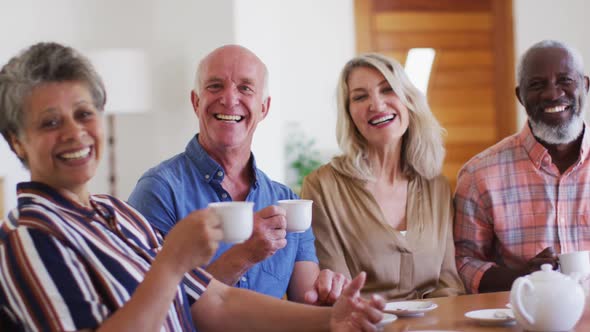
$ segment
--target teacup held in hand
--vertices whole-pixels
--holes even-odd
[[[278,205],[286,210],[287,228],[287,232],[303,232],[307,230],[311,225],[312,217],[312,200],[294,199],[290,200],[279,200]]]
[[[251,236],[253,229],[253,202],[229,201],[231,202],[218,202],[210,203],[208,206],[214,210],[221,220],[224,236],[223,241],[229,243],[240,243],[245,241]]]

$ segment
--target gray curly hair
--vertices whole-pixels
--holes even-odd
[[[0,71],[0,131],[13,151],[14,151],[9,135],[19,136],[22,134],[24,113],[23,107],[26,99],[35,87],[45,83],[72,81],[78,81],[86,84],[92,96],[94,105],[98,110],[103,111],[106,100],[106,94],[103,82],[87,58],[72,48],[51,42],[43,42],[32,45],[11,59]]]

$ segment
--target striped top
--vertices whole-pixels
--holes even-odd
[[[84,207],[62,195],[50,187],[41,183],[29,182],[18,184],[18,206],[0,226],[0,317],[11,318],[12,323],[28,331],[70,331],[88,328],[95,329],[129,299],[149,269],[156,255],[161,249],[162,238],[139,213],[127,204],[113,197],[105,195],[92,195],[90,201],[93,208]],[[210,279],[206,272],[197,269],[179,286],[161,330],[166,331],[194,331],[187,294],[195,300],[204,292]]]
[[[455,239],[457,268],[468,290],[474,293],[478,291],[480,280],[487,269],[495,265],[513,268],[521,267],[545,248],[551,246],[559,253],[590,249],[590,139],[588,130],[584,130],[579,159],[562,174],[552,162],[550,154],[533,136],[527,123],[520,133],[508,137],[470,160],[459,173],[455,197]]]

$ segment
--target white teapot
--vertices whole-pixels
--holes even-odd
[[[510,302],[517,321],[525,330],[534,331],[568,331],[572,329],[581,317],[584,309],[585,299],[584,291],[576,279],[552,270],[551,264],[543,264],[540,270],[529,275],[517,278],[513,283],[510,294]]]

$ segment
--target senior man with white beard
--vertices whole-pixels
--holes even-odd
[[[474,157],[460,170],[454,199],[455,209],[455,224],[454,228],[457,268],[468,291],[473,293],[509,290],[513,281],[518,277],[538,270],[542,264],[549,263],[557,268],[557,254],[590,249],[590,136],[583,119],[584,102],[589,86],[589,77],[584,75],[582,58],[577,51],[559,41],[541,41],[527,50],[518,63],[516,96],[527,112],[528,121],[520,132],[505,139]]]

